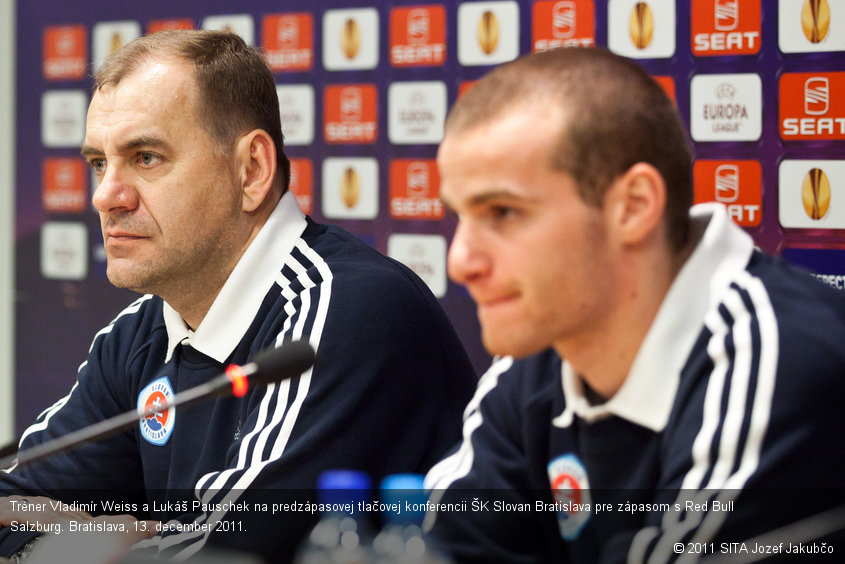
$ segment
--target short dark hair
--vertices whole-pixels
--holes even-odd
[[[117,84],[151,58],[159,56],[173,56],[193,63],[198,91],[196,110],[198,119],[220,145],[228,150],[239,135],[256,128],[267,132],[275,144],[278,170],[281,174],[283,192],[287,190],[290,178],[290,163],[284,152],[278,97],[273,77],[264,57],[258,49],[248,46],[241,37],[231,32],[207,30],[167,30],[135,39],[107,58],[94,75],[95,89],[111,84]]]
[[[691,153],[685,129],[674,104],[651,76],[639,64],[600,48],[563,48],[525,56],[495,69],[471,87],[451,109],[446,122],[446,133],[469,129],[512,111],[542,103],[559,106],[564,116],[559,145],[551,148],[551,168],[572,174],[582,199],[589,204],[600,206],[607,189],[613,181],[638,162],[649,163],[661,173],[667,186],[667,202],[664,214],[671,247],[677,251],[687,243],[689,236],[689,209],[692,204]]]

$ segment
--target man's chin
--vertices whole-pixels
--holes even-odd
[[[115,287],[129,290],[143,294],[150,293],[147,289],[147,285],[143,284],[135,277],[126,275],[125,273],[115,272],[110,269],[107,269],[107,277],[110,283]]]
[[[517,358],[523,358],[537,353],[551,346],[549,343],[541,342],[529,339],[524,335],[504,334],[496,334],[490,331],[486,331],[482,329],[482,341],[484,346],[488,353],[495,356],[511,356]]]

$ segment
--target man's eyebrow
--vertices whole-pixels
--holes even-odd
[[[101,156],[103,155],[102,151],[91,146],[86,144],[83,144],[80,149],[81,155],[85,157],[94,156]]]
[[[462,203],[467,207],[471,208],[485,205],[491,201],[495,201],[504,200],[508,201],[521,200],[526,200],[525,196],[507,189],[494,189],[470,196]],[[441,194],[440,199],[444,206],[451,211],[454,207],[447,198]]]
[[[149,135],[145,135],[131,140],[121,147],[121,149],[136,149],[141,147],[160,148],[169,148],[169,145],[161,138]]]
[[[158,137],[145,135],[130,140],[119,147],[119,152],[137,149],[143,147],[147,147],[157,149],[168,149],[169,145],[162,139]],[[86,157],[91,156],[100,156],[104,155],[103,151],[87,144],[81,145],[81,154]]]

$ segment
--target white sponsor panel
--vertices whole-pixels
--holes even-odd
[[[822,0],[817,2],[814,10],[813,3],[807,0],[778,0],[778,43],[782,53],[798,53],[840,51],[845,50],[845,3],[841,0]]]
[[[41,140],[44,147],[56,148],[67,147],[78,148],[84,140],[85,134],[85,121],[89,99],[85,90],[53,90],[44,92],[41,99]]]
[[[741,74],[697,75],[691,80],[690,124],[691,136],[696,141],[755,141],[759,139],[762,131],[762,82],[759,75],[753,73]]]
[[[649,0],[645,2],[636,0],[608,0],[608,48],[615,53],[631,58],[644,59],[673,57],[676,49],[676,9],[674,0]]]
[[[379,189],[378,182],[378,164],[376,159],[367,157],[353,157],[349,158],[329,157],[322,162],[322,198],[323,214],[329,219],[375,219],[378,214]]]
[[[446,258],[447,246],[445,238],[439,235],[401,234],[393,234],[388,237],[387,250],[389,256],[401,262],[413,270],[428,286],[436,297],[440,298],[446,295],[447,287]]]
[[[391,143],[398,144],[436,144],[442,140],[447,107],[447,91],[445,83],[438,81],[417,81],[415,82],[399,82],[390,84],[388,90],[388,136]]]
[[[845,229],[845,161],[837,160],[784,160],[779,164],[778,181],[778,215],[780,224],[785,228],[821,229]]]
[[[307,145],[312,143],[314,139],[315,125],[314,117],[315,97],[313,87],[308,84],[277,86],[277,93],[279,101],[281,122],[285,145]]]
[[[479,2],[463,3],[458,6],[458,37],[457,56],[461,65],[468,66],[493,65],[513,60],[519,55],[519,5],[513,1],[497,1],[495,2]]]
[[[99,22],[93,26],[92,35],[92,63],[94,71],[98,70],[103,61],[111,54],[130,41],[141,36],[141,26],[139,22],[132,20],[123,20],[125,21]]]
[[[323,17],[323,36],[322,43],[324,68],[328,70],[363,70],[376,68],[379,60],[379,15],[377,9],[371,7],[326,11]]]
[[[88,274],[88,232],[85,224],[76,222],[54,222],[48,221],[41,226],[40,255],[40,261],[41,273],[44,278],[58,280],[84,280]]]

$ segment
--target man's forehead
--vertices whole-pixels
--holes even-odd
[[[105,145],[123,146],[134,139],[143,138],[167,139],[173,127],[182,128],[187,125],[198,125],[193,100],[192,75],[186,71],[188,65],[180,61],[162,60],[149,60],[116,83],[108,83],[94,92],[87,115],[85,145],[105,149]]]
[[[158,96],[166,95],[175,98],[192,93],[195,87],[194,68],[188,61],[175,57],[147,57],[137,64],[117,81],[108,81],[99,87],[95,92],[95,96],[99,94],[104,97],[131,97],[154,93]]]
[[[438,161],[446,161],[454,157],[463,161],[470,154],[480,159],[487,158],[497,159],[501,156],[525,153],[548,152],[557,146],[565,125],[562,108],[548,106],[542,107],[523,105],[500,112],[487,119],[466,127],[460,127],[447,130],[438,151]]]
[[[91,107],[100,109],[123,108],[143,109],[153,107],[160,107],[170,104],[186,104],[192,100],[196,89],[192,64],[176,58],[148,58],[117,82],[107,82],[95,91],[92,97]]]
[[[564,114],[564,108],[570,106],[562,98],[546,92],[530,92],[530,93],[509,98],[498,100],[495,106],[491,104],[473,105],[467,106],[472,100],[459,100],[447,120],[447,131],[464,132],[489,127],[494,124],[507,123],[513,120],[530,121],[534,123],[558,118]]]

